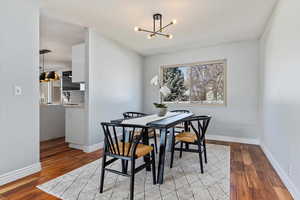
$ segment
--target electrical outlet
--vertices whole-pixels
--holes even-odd
[[[14,91],[15,96],[19,96],[22,95],[22,88],[19,86],[15,86]]]

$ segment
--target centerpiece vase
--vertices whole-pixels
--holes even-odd
[[[167,108],[157,108],[158,112],[158,116],[161,117],[165,116],[167,112]]]

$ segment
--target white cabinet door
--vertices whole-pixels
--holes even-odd
[[[83,145],[85,141],[85,133],[86,135],[85,128],[85,110],[82,108],[66,108],[66,142],[79,145]]]
[[[81,44],[80,44],[72,46],[72,82],[85,82],[85,69],[86,71],[85,62],[85,44],[83,43]]]

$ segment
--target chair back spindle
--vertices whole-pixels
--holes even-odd
[[[196,134],[198,142],[199,141],[203,141],[205,139],[205,135],[211,119],[211,116],[193,116],[195,117],[191,117],[188,121],[190,126],[195,134]]]

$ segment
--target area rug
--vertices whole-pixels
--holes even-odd
[[[149,199],[155,200],[230,200],[230,147],[221,145],[207,144],[208,158],[208,164],[204,164],[204,174],[200,174],[199,155],[194,153],[183,152],[183,156],[179,160],[179,152],[175,152],[173,167],[172,169],[169,168],[170,154],[166,153],[165,171],[164,184],[160,185],[153,185],[151,172],[142,171],[135,175],[135,200]],[[104,187],[104,193],[100,194],[99,189],[100,171],[102,159],[95,161],[41,185],[36,186],[41,190],[64,200],[120,200],[129,198],[129,178],[106,172]],[[113,169],[121,169],[121,162],[115,162],[112,166]],[[139,159],[137,166],[143,162],[143,159]]]

